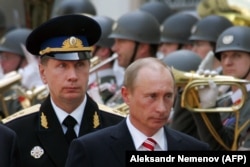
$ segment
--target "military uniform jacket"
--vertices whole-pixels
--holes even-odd
[[[217,131],[221,138],[228,147],[231,148],[233,141],[234,137],[235,121],[233,121],[229,124],[227,126],[223,126],[221,119],[221,114],[219,113],[210,113],[206,115],[214,127]],[[192,113],[196,123],[201,140],[207,142],[210,146],[212,150],[225,150],[225,148],[220,145],[213,137],[203,120],[200,114],[198,113]],[[243,106],[239,111],[240,112],[239,119],[239,127],[240,127],[246,122],[250,120],[250,109],[249,111],[250,105],[250,92],[248,92],[246,101],[245,102]],[[248,125],[244,128],[240,134],[240,137],[238,143],[240,147],[239,149],[243,149],[242,148],[250,150],[250,125],[248,122]],[[235,116],[232,112],[231,116],[232,115],[231,119],[234,119]]]
[[[16,118],[6,123],[7,126],[14,130],[19,138],[19,142],[18,142],[21,154],[21,161],[23,167],[64,167],[67,156],[69,145],[66,140],[61,126],[53,108],[50,99],[49,95],[46,100],[42,103],[41,107],[32,106],[34,111],[27,115]],[[106,112],[99,109],[97,104],[87,95],[87,101],[82,121],[80,128],[79,137],[86,134],[108,126],[113,125],[119,122],[124,118],[117,115]]]

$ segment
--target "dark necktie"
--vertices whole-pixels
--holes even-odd
[[[142,145],[145,149],[146,147],[146,150],[150,151],[154,151],[154,148],[156,144],[157,144],[155,140],[151,138],[149,138],[145,141],[144,142]]]
[[[67,128],[67,130],[65,134],[66,139],[68,142],[69,144],[75,137],[76,139],[76,134],[74,130],[74,126],[75,126],[77,122],[76,121],[73,117],[69,115],[70,116],[67,116],[63,122],[63,123]]]

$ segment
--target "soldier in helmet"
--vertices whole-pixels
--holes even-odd
[[[8,73],[12,71],[16,71],[20,69],[21,68],[23,68],[28,64],[27,59],[26,59],[24,50],[22,49],[22,45],[25,45],[26,39],[31,32],[31,29],[23,28],[17,28],[19,29],[14,29],[7,32],[1,39],[0,44],[1,60],[1,64],[3,71],[4,74]]]
[[[204,121],[199,113],[193,113],[194,118],[199,132],[200,139],[209,143],[211,148],[215,150],[250,150],[250,127],[249,123],[250,119],[250,84],[243,85],[248,92],[247,96],[242,108],[237,111],[224,114],[216,113],[207,113],[206,115],[212,126],[207,127]],[[227,75],[231,76],[248,81],[250,80],[250,48],[249,44],[250,34],[250,28],[243,26],[235,26],[228,28],[222,32],[217,41],[215,55],[220,61],[222,66],[222,71],[223,75]],[[228,107],[239,104],[243,100],[242,97],[243,96],[242,91],[238,88],[234,86],[230,87],[230,93],[227,99],[225,97],[224,102],[218,103],[214,100],[208,98],[207,94],[214,95],[218,96],[218,86],[214,85],[199,91],[200,101],[207,105],[200,105],[204,108],[209,108],[217,106]],[[212,133],[209,129],[214,129],[217,134]],[[235,116],[239,113],[239,117]]]
[[[133,12],[127,13],[121,16],[113,26],[113,30],[109,37],[114,39],[115,41],[114,45],[112,46],[112,50],[118,54],[118,59],[119,65],[125,68],[135,60],[145,57],[155,57],[160,38],[160,28],[159,24],[155,18],[151,15],[142,11],[138,10]]]
[[[172,15],[165,19],[163,23],[161,25],[161,36],[160,45],[158,51],[158,57],[161,58],[176,50],[182,49],[186,49],[191,50],[193,45],[189,39],[193,25],[198,21],[198,17],[195,17],[194,15],[183,13],[185,12],[181,12]]]
[[[93,58],[93,59],[97,58],[97,62],[96,66],[94,61],[93,63],[93,67],[91,67],[91,75],[90,73],[88,88],[88,92],[92,98],[101,103],[104,104],[114,95],[116,88],[116,78],[113,69],[113,65],[114,59],[113,52],[111,48],[114,43],[114,39],[108,37],[112,30],[112,25],[113,27],[114,20],[109,17],[105,16],[94,16],[93,19],[97,21],[101,27],[102,31],[102,34],[98,42],[94,45],[94,49],[92,53],[94,57]],[[102,62],[104,61],[108,62],[106,63]]]
[[[27,51],[25,47],[25,43],[28,36],[32,30],[25,28],[17,28],[9,31],[1,38],[0,43],[0,61],[3,74],[4,75],[14,71],[18,72],[22,76],[21,81],[21,86],[25,91],[43,85],[42,81],[40,78],[37,64],[37,58],[29,53]],[[6,101],[9,114],[11,114],[19,110],[23,107],[22,104],[21,97],[18,101],[18,98],[25,95],[22,94],[16,95],[16,93],[11,90],[7,90],[4,92],[4,96],[10,96],[14,98]],[[6,114],[5,112],[5,116],[7,116]]]
[[[174,129],[182,132],[199,139],[198,133],[192,117],[191,112],[181,106],[181,98],[184,86],[183,88],[181,85],[177,85],[177,92],[175,102],[173,108],[172,115],[168,123],[169,126]],[[198,70],[198,68],[202,60],[199,55],[197,55],[194,51],[182,49],[184,50],[180,50],[174,51],[168,54],[169,55],[165,57],[161,60],[169,66],[175,68],[173,69],[179,70],[183,72],[190,72]]]
[[[160,38],[160,27],[158,22],[155,17],[148,13],[140,10],[138,10],[122,15],[113,26],[113,30],[109,37],[115,40],[114,46],[113,44],[112,49],[118,56],[118,62],[119,66],[125,68],[129,66],[135,60],[147,57],[156,57],[156,54]],[[114,98],[118,98],[116,103],[120,104],[123,101],[118,89],[118,95],[115,95]],[[112,97],[110,101],[109,105],[112,105],[113,98]]]
[[[91,18],[83,15],[75,14],[71,15],[65,15],[56,17],[49,20],[33,30],[27,39],[26,46],[29,52],[40,57],[39,69],[42,80],[49,87],[49,95],[42,104],[35,105],[8,117],[2,121],[7,126],[14,130],[19,138],[18,143],[21,154],[21,162],[20,166],[27,167],[42,167],[46,166],[55,167],[64,167],[70,143],[75,138],[100,129],[120,122],[124,117],[115,112],[111,109],[103,105],[99,105],[88,96],[87,89],[89,75],[92,46],[99,40],[101,33],[101,29],[98,23]]]
[[[206,57],[210,51],[214,52],[216,44],[216,41],[221,32],[227,28],[233,26],[233,24],[226,18],[221,16],[215,15],[210,15],[204,18],[203,18],[196,23],[193,28],[191,34],[189,38],[193,43],[193,51],[200,55],[203,60]],[[220,63],[216,58],[213,61],[212,69],[208,70],[213,70],[213,69],[219,71],[221,70]],[[215,28],[210,28],[213,27]]]

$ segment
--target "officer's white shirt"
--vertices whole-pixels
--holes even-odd
[[[62,127],[64,133],[66,133],[67,127],[64,125],[63,124],[64,119],[69,115],[71,115],[77,122],[77,123],[74,128],[75,131],[77,136],[79,135],[79,133],[82,117],[84,113],[84,111],[86,104],[87,100],[87,96],[85,94],[84,100],[73,112],[69,114],[58,107],[56,106],[52,99],[51,100],[52,105],[54,109],[58,119]]]

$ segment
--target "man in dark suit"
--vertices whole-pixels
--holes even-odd
[[[64,15],[49,20],[34,30],[27,39],[26,44],[28,51],[35,55],[40,55],[40,62],[39,67],[40,75],[44,83],[48,85],[50,94],[41,105],[36,105],[19,112],[3,120],[5,124],[16,132],[19,139],[19,143],[21,154],[21,165],[25,167],[64,167],[69,145],[72,139],[111,125],[118,123],[124,118],[107,110],[96,103],[86,94],[89,74],[92,45],[97,42],[100,36],[101,32],[99,24],[89,17],[81,15]]]
[[[124,85],[121,90],[123,98],[126,103],[129,107],[129,114],[126,119],[118,124],[87,135],[79,138],[73,141],[70,146],[68,158],[66,163],[66,167],[76,167],[84,165],[90,167],[107,166],[118,167],[125,166],[125,159],[126,151],[131,151],[136,150],[140,151],[153,150],[159,151],[180,150],[208,150],[208,145],[194,138],[182,133],[170,129],[165,126],[167,121],[174,101],[175,93],[175,85],[173,76],[169,68],[161,61],[155,58],[145,58],[143,59],[138,59],[127,68],[125,72]]]
[[[0,149],[0,166],[3,167],[17,167],[18,165],[17,161],[19,154],[17,144],[17,138],[15,132],[8,128],[0,124]]]

